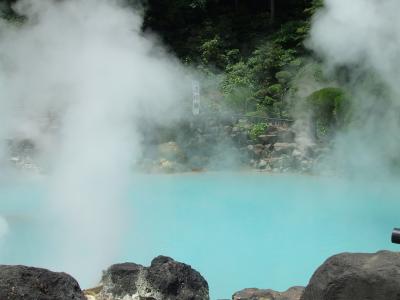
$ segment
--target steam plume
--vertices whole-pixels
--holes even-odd
[[[121,201],[124,197],[124,187],[127,183],[129,167],[140,153],[140,135],[136,129],[142,119],[150,119],[162,123],[179,114],[178,104],[184,95],[186,80],[185,74],[175,59],[166,54],[158,45],[154,38],[143,36],[141,32],[142,19],[140,14],[125,7],[121,1],[105,0],[76,0],[64,1],[42,0],[20,0],[15,5],[16,11],[26,19],[22,24],[0,23],[0,100],[2,119],[1,139],[28,138],[34,140],[39,154],[37,159],[47,168],[49,189],[48,221],[53,230],[48,239],[52,241],[54,252],[48,255],[46,266],[69,272],[86,284],[97,279],[100,270],[115,258],[123,229],[124,211]]]
[[[397,13],[400,8],[400,2],[395,0],[382,1],[364,0],[347,1],[343,0],[325,0],[325,6],[314,17],[310,38],[308,44],[323,60],[327,70],[332,72],[340,68],[346,67],[347,77],[342,84],[348,91],[352,100],[352,118],[353,122],[347,131],[339,135],[335,143],[335,152],[331,162],[343,170],[365,174],[388,173],[393,165],[398,163],[398,152],[400,148],[399,132],[400,126],[399,120],[400,88],[398,81],[400,77],[400,64],[398,59],[400,52],[400,20]]]

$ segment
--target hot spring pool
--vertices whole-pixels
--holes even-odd
[[[247,287],[271,288],[282,290],[294,285],[305,285],[313,272],[328,256],[340,252],[369,252],[383,249],[400,250],[398,246],[390,244],[390,232],[393,227],[400,224],[400,187],[395,180],[387,181],[358,181],[302,176],[271,175],[247,173],[228,174],[224,173],[205,173],[184,175],[144,175],[134,177],[124,206],[129,215],[122,243],[118,247],[119,261],[131,261],[147,265],[153,257],[162,254],[191,265],[203,274],[210,286],[211,299],[229,298],[234,292]],[[58,249],[46,249],[46,231],[40,220],[45,204],[43,200],[43,187],[37,182],[8,183],[0,184],[0,215],[5,215],[9,224],[9,232],[0,244],[1,263],[14,264],[46,265],[46,255]],[[79,274],[72,274],[79,280]]]

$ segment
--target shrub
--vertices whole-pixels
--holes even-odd
[[[317,135],[324,136],[329,135],[332,131],[334,129],[342,127],[346,122],[346,116],[349,112],[348,103],[346,93],[342,89],[334,87],[328,87],[316,91],[307,97],[307,102],[308,108],[312,114],[312,118],[317,128]]]
[[[204,65],[214,64],[216,67],[222,69],[226,66],[227,58],[224,53],[224,46],[223,42],[219,36],[218,35],[213,38],[204,42],[200,47],[201,54],[201,58]]]
[[[252,140],[256,140],[258,136],[264,134],[266,130],[268,127],[269,126],[265,123],[258,123],[253,125],[252,125],[251,129],[250,127],[249,135]]]

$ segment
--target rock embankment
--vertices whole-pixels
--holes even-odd
[[[16,266],[0,265],[0,299],[5,300],[60,300],[84,300],[86,299],[76,280],[66,273],[56,273],[45,269],[22,266]]]
[[[289,125],[255,124],[246,119],[240,119],[236,122],[227,124],[223,122],[210,121],[197,124],[185,124],[176,128],[172,128],[170,134],[161,134],[162,129],[153,129],[143,135],[147,137],[143,142],[143,152],[141,157],[132,157],[134,169],[148,173],[175,173],[211,170],[215,171],[228,170],[244,170],[253,169],[276,173],[285,172],[294,172],[309,173],[313,171],[315,163],[326,154],[329,149],[310,141],[306,143],[304,138],[299,138],[293,126]],[[37,173],[46,173],[47,168],[41,159],[45,147],[32,138],[15,138],[8,140],[8,149],[11,165],[21,170],[33,171]]]
[[[142,159],[138,161],[138,167],[147,172],[166,173],[185,172],[197,170],[217,170],[254,169],[272,172],[297,172],[308,173],[313,170],[314,164],[323,153],[322,148],[313,143],[304,143],[303,139],[297,138],[295,130],[291,127],[274,125],[266,126],[254,134],[252,124],[245,120],[240,120],[237,125],[221,125],[208,126],[201,130],[192,130],[194,134],[166,142],[149,144]]]
[[[249,163],[252,167],[257,169],[275,172],[290,172],[294,171],[299,172],[311,172],[316,156],[315,146],[313,147],[303,145],[297,141],[296,134],[291,128],[275,126],[271,126],[266,128],[264,134],[258,135],[255,139],[247,141],[247,152],[250,159]]]
[[[113,265],[106,270],[99,287],[86,291],[88,298],[99,300],[128,300],[132,299],[145,300],[209,300],[209,294],[208,284],[201,274],[188,265],[176,261],[171,258],[163,256],[159,256],[152,261],[151,266],[147,267],[132,263],[126,263]]]
[[[67,274],[52,272],[48,270],[23,266],[14,266],[0,265],[0,299],[11,300],[109,300],[209,300],[208,284],[201,274],[188,265],[176,261],[169,257],[159,256],[153,260],[149,267],[131,263],[126,263],[113,265],[106,270],[98,287],[82,292],[77,281]],[[330,258],[317,269],[306,288],[300,287],[293,287],[284,292],[279,292],[268,289],[245,289],[234,294],[231,300],[400,300],[400,253],[381,251],[373,254],[349,253],[338,254]]]

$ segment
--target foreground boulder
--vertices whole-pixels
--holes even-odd
[[[87,295],[91,296],[97,300],[120,300],[125,299],[156,300],[209,300],[209,294],[208,284],[201,274],[188,265],[175,261],[171,258],[163,256],[159,256],[153,260],[150,267],[146,267],[132,263],[117,264],[112,266],[104,273],[100,287],[87,291]]]
[[[268,289],[257,289],[253,288],[245,289],[241,291],[235,293],[232,297],[233,300],[300,300],[302,294],[304,290],[304,287],[293,287],[284,292],[278,292]]]
[[[309,284],[306,288],[301,300],[364,300],[368,299],[379,300],[395,300],[400,299],[400,253],[396,253],[387,251],[382,251],[374,254],[354,254],[346,253],[337,255],[330,258],[321,266],[317,270],[312,277]]]
[[[9,300],[64,300],[84,300],[85,298],[76,280],[66,273],[57,273],[44,269],[21,266],[16,266],[0,265],[0,299]]]

